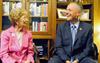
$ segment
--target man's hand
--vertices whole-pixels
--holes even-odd
[[[75,60],[71,63],[78,63],[79,62],[77,58],[76,60]]]
[[[66,60],[66,63],[72,63],[68,60]]]

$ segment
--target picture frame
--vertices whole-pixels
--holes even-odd
[[[66,14],[66,9],[62,9],[58,8],[57,11],[59,20],[60,19],[67,19]]]
[[[82,21],[90,21],[89,16],[90,10],[88,9],[83,9],[83,10],[82,14],[79,19]]]

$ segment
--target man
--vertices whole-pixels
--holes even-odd
[[[93,48],[92,47],[93,40],[92,33],[93,32],[92,27],[91,25],[86,23],[82,22],[79,21],[79,18],[82,12],[82,6],[80,4],[73,2],[71,2],[67,7],[66,12],[67,22],[64,23],[59,25],[57,31],[57,33],[55,45],[55,51],[54,51],[55,53],[53,57],[47,62],[50,63],[95,63],[91,57],[90,53]]]

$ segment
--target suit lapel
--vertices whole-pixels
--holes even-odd
[[[77,33],[75,37],[75,41],[74,46],[75,44],[76,43],[78,38],[80,38],[80,37],[83,33],[84,31],[83,24],[80,22],[77,32]]]
[[[67,35],[70,39],[70,44],[72,41],[72,36],[70,26],[70,22],[66,22],[65,25],[65,33],[68,33],[64,35]]]

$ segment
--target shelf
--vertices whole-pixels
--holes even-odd
[[[67,19],[55,19],[58,21],[65,21],[66,20],[67,22]]]
[[[43,57],[38,58],[41,60],[48,60],[48,57],[47,56],[43,56]]]
[[[66,6],[71,2],[57,2],[57,5],[62,5]],[[82,3],[82,5],[91,5],[93,3]]]
[[[30,1],[30,3],[48,3],[48,1]]]
[[[8,15],[2,15],[5,16],[10,16]]]
[[[67,21],[67,19],[58,19],[55,21]],[[83,19],[85,20],[79,20],[82,21],[87,21],[91,22],[92,20],[91,19],[87,20]]]
[[[32,35],[33,39],[52,39],[52,36],[48,35],[34,35],[33,33],[33,37]]]
[[[21,2],[21,0],[6,0],[3,2]]]
[[[45,31],[46,32],[32,32],[33,35],[40,34],[41,34],[45,35],[49,33]]]
[[[48,18],[48,16],[32,16],[32,15],[29,17],[37,17],[44,18]]]
[[[82,21],[87,21],[91,22],[92,20],[91,19],[87,20],[83,19],[85,20],[79,20]]]

